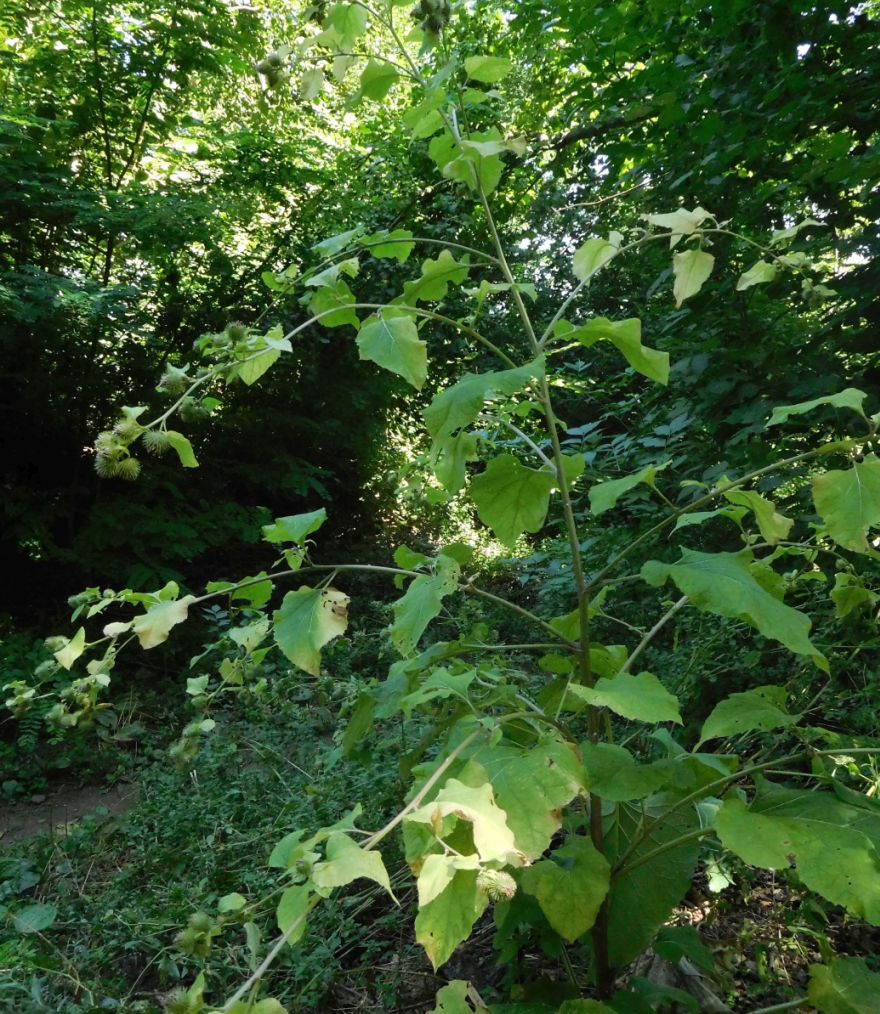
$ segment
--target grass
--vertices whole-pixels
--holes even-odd
[[[0,929],[0,1008],[31,1014],[77,1014],[111,1009],[132,1014],[159,1011],[175,986],[188,984],[204,968],[211,1000],[218,1002],[248,975],[253,961],[243,923],[251,920],[259,929],[262,953],[275,934],[274,912],[280,879],[265,863],[274,844],[290,830],[314,828],[337,820],[359,800],[366,804],[361,826],[375,828],[391,815],[402,791],[397,772],[398,739],[393,731],[374,746],[374,762],[367,767],[342,760],[327,727],[327,705],[291,701],[292,689],[281,681],[267,698],[224,716],[214,734],[206,739],[191,770],[179,770],[163,754],[145,763],[140,771],[141,800],[129,814],[102,822],[86,819],[65,838],[44,838],[10,851],[0,879],[11,913],[37,901],[57,908],[55,925],[41,933],[18,934],[9,918]],[[391,949],[424,965],[411,946],[411,922],[374,890],[352,890],[337,903],[317,909],[306,940],[276,963],[265,988],[293,1010],[345,1009],[345,992],[388,1009],[397,1003],[407,972],[375,976]],[[222,927],[205,958],[184,954],[175,941],[190,917],[201,910]],[[233,891],[245,895],[247,908],[217,920],[217,900]],[[402,860],[391,852],[386,855],[389,868],[404,876]],[[319,688],[331,698],[347,693],[343,684]]]

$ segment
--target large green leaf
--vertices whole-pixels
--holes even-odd
[[[311,314],[319,319],[318,321],[323,327],[332,328],[350,325],[358,329],[360,322],[353,306],[356,301],[351,290],[343,280],[339,279],[335,284],[317,289],[309,301],[308,307]]]
[[[607,895],[610,883],[610,867],[605,856],[598,852],[589,839],[584,837],[570,836],[563,845],[552,853],[550,858],[536,863],[524,871],[520,881],[522,889],[535,897],[552,928],[565,939],[572,942],[582,936],[593,926],[602,903]]]
[[[843,618],[862,606],[873,606],[878,599],[878,595],[865,587],[860,576],[838,571],[835,575],[835,587],[830,591],[830,596],[835,605],[835,613],[838,618]]]
[[[470,79],[485,83],[496,83],[510,73],[513,68],[512,62],[508,58],[486,55],[465,58],[465,70]]]
[[[622,478],[598,483],[591,487],[589,491],[590,507],[594,515],[599,515],[615,506],[620,496],[642,483],[654,489],[656,474],[671,465],[671,459],[660,464],[648,466],[633,474]]]
[[[507,743],[481,747],[471,757],[482,767],[492,784],[496,800],[507,815],[507,821],[514,834],[517,847],[528,859],[537,859],[548,847],[553,835],[561,826],[562,808],[586,789],[583,770],[571,746],[555,738],[547,738],[534,745],[524,747]]]
[[[356,339],[361,359],[373,361],[378,365],[402,377],[420,391],[427,377],[427,345],[419,336],[415,322],[407,315],[393,315],[393,311],[386,310],[364,322]]]
[[[402,297],[394,301],[413,306],[420,301],[439,301],[446,297],[450,283],[460,284],[467,277],[469,266],[466,260],[457,261],[449,250],[443,249],[436,259],[428,259],[423,262],[421,277],[405,284]]]
[[[724,738],[752,731],[769,731],[795,724],[802,716],[798,714],[790,714],[784,710],[786,694],[783,688],[772,686],[764,686],[745,692],[732,694],[715,707],[703,724],[698,745],[715,738]]]
[[[169,446],[174,449],[178,456],[181,465],[186,468],[195,468],[199,466],[189,439],[179,432],[170,430],[166,432],[166,436]]]
[[[326,897],[334,888],[347,885],[357,879],[368,879],[382,886],[393,898],[394,896],[386,868],[379,852],[374,850],[366,851],[356,844],[347,834],[341,832],[330,835],[327,841],[324,861],[316,864],[313,868],[311,879],[320,893]]]
[[[663,722],[670,721],[682,724],[678,701],[652,673],[644,672],[637,675],[622,673],[612,678],[600,678],[592,688],[574,683],[568,690],[594,707],[606,707],[620,716],[634,720],[649,722]]]
[[[325,29],[331,29],[336,32],[340,49],[344,51],[351,49],[356,39],[366,31],[368,19],[368,11],[357,4],[344,2],[334,4],[327,13],[324,22]]]
[[[453,980],[439,990],[436,996],[436,1006],[427,1014],[474,1014],[474,1007],[467,1001],[472,992],[469,982],[462,980]],[[481,1004],[478,1009],[482,1012],[484,1009]]]
[[[459,870],[455,874],[450,884],[429,904],[419,909],[415,922],[416,939],[425,950],[435,970],[447,961],[457,946],[467,938],[477,920],[485,910],[489,900],[487,894],[477,887],[477,871]]]
[[[390,628],[391,640],[402,655],[410,654],[428,625],[441,611],[443,598],[455,591],[460,573],[459,564],[451,557],[441,554],[437,557],[434,573],[421,575],[413,579],[402,597],[393,604],[394,621]]]
[[[467,463],[479,460],[477,435],[467,432],[460,432],[454,436],[442,438],[434,442],[429,456],[437,478],[448,492],[457,493],[465,483]]]
[[[867,454],[862,462],[857,462],[848,470],[830,470],[814,477],[812,482],[814,503],[832,538],[845,549],[867,554],[873,552],[867,538],[869,530],[880,523],[880,460],[873,454]]]
[[[714,264],[714,257],[705,251],[697,249],[690,249],[673,255],[673,264],[674,284],[673,291],[677,307],[681,306],[684,301],[697,294],[711,274]]]
[[[789,792],[765,787],[750,809],[737,795],[726,798],[716,815],[716,831],[723,845],[751,865],[777,870],[788,869],[795,861],[799,877],[806,886],[831,902],[842,906],[856,916],[880,926],[880,858],[870,838],[856,825],[863,819],[860,811],[845,805],[829,792]]]
[[[774,504],[754,491],[731,490],[723,492],[723,496],[734,505],[744,507],[753,513],[760,532],[763,537],[769,544],[774,545],[787,537],[794,522],[777,511]]]
[[[391,231],[384,230],[362,237],[359,241],[372,257],[396,259],[401,264],[407,260],[415,247],[415,243],[412,240],[412,232],[405,229],[396,229]]]
[[[659,586],[670,578],[695,607],[701,610],[717,615],[747,622],[765,636],[782,643],[792,651],[810,657],[819,668],[828,671],[827,660],[810,641],[809,634],[811,623],[807,616],[778,600],[757,581],[750,570],[752,559],[750,552],[708,554],[683,548],[680,561],[671,565],[649,560],[642,568],[642,576],[651,585]]]
[[[641,321],[637,318],[614,321],[604,317],[598,317],[578,326],[573,326],[564,321],[553,330],[556,335],[566,340],[575,340],[588,348],[600,340],[608,340],[619,350],[631,367],[641,374],[663,385],[668,384],[669,370],[669,354],[644,346],[641,339]]]
[[[456,673],[442,667],[433,670],[415,691],[402,699],[401,707],[408,718],[414,709],[435,700],[446,700],[450,698],[456,698],[462,701],[468,701],[468,689],[478,675],[476,670],[471,669]]]
[[[57,916],[57,911],[54,906],[45,904],[31,904],[13,914],[13,924],[18,933],[27,934],[42,932],[52,926]]]
[[[598,742],[594,744],[587,742],[582,747],[585,768],[590,791],[608,801],[620,802],[643,799],[651,795],[669,782],[671,775],[668,763],[638,764],[634,756],[625,748],[617,744]]]
[[[263,539],[272,544],[291,542],[301,546],[306,538],[320,528],[327,519],[326,508],[321,508],[316,511],[274,519],[273,524],[263,526],[262,531]]]
[[[232,368],[231,374],[240,379],[248,386],[252,385],[263,376],[278,359],[281,353],[277,348],[268,348],[258,354],[250,356]]]
[[[292,931],[287,941],[292,947],[304,934],[307,927],[307,917],[311,892],[308,884],[290,886],[283,892],[276,909],[276,917],[278,928],[282,933],[286,933],[296,924],[296,928]]]
[[[334,588],[312,589],[306,585],[286,594],[279,610],[274,612],[275,639],[285,656],[298,667],[317,677],[320,673],[321,648],[334,638],[345,632],[348,621],[347,614],[348,596]]]
[[[399,79],[400,75],[393,65],[388,62],[371,58],[368,62],[361,75],[360,87],[361,93],[364,97],[379,101],[385,98],[390,90]]]
[[[429,143],[429,153],[444,177],[464,184],[474,191],[479,186],[485,195],[491,194],[500,182],[503,172],[503,163],[496,151],[518,146],[516,141],[505,141],[500,131],[494,127],[486,131],[469,134],[466,140],[459,144],[446,129]]]
[[[848,388],[844,391],[788,406],[779,406],[774,409],[766,425],[771,426],[787,421],[791,416],[804,414],[818,407],[827,405],[838,408],[848,407],[863,416],[862,404],[867,395],[863,392],[853,388]]]
[[[514,455],[505,454],[490,460],[484,472],[472,479],[470,491],[481,521],[493,530],[501,542],[512,547],[523,533],[536,533],[543,526],[549,507],[550,492],[556,484],[556,478],[548,471],[532,469],[522,465]]]
[[[608,898],[608,933],[610,962],[617,967],[625,965],[649,946],[654,936],[690,888],[699,853],[699,841],[686,841],[641,863],[635,864],[660,847],[671,843],[698,827],[696,813],[689,808],[678,810],[666,817],[661,816],[671,800],[656,797],[639,807],[618,806],[613,824],[607,829],[608,857],[612,865],[642,828],[645,821],[660,817],[660,821],[632,852],[623,870],[614,878]]]
[[[863,959],[852,957],[837,958],[831,965],[810,965],[810,978],[808,996],[810,1003],[822,1014],[876,1014],[880,997],[880,975],[871,971]]]
[[[511,396],[526,387],[530,382],[544,375],[544,358],[540,357],[525,365],[511,370],[474,374],[466,374],[457,382],[436,395],[424,413],[425,422],[429,433],[435,442],[455,435],[459,430],[472,424],[477,418],[485,402]]]

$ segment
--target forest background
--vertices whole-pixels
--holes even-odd
[[[150,591],[172,580],[188,590],[269,566],[261,531],[273,518],[329,508],[321,539],[328,556],[384,564],[401,542],[421,552],[454,539],[474,543],[485,576],[523,603],[565,604],[566,550],[558,511],[512,555],[426,476],[419,402],[399,377],[363,362],[347,333],[317,327],[253,387],[233,387],[210,419],[199,405],[185,422],[201,468],[157,457],[134,483],[96,475],[92,445],[125,405],[164,406],[159,375],[190,357],[195,342],[235,321],[290,327],[308,318],[299,303],[278,296],[280,272],[316,260],[315,246],[336,233],[396,229],[483,248],[487,225],[464,187],[438,175],[426,137],[412,137],[405,94],[370,94],[344,59],[328,60],[319,78],[287,66],[299,38],[328,15],[327,3],[162,0],[12,2],[0,10],[0,320],[3,454],[0,615],[2,682],[28,679],[48,656],[42,637],[68,627],[67,598],[90,586]],[[583,2],[478,0],[456,5],[442,44],[460,52],[513,57],[518,71],[503,86],[504,133],[526,140],[507,160],[492,199],[498,230],[531,265],[535,316],[548,319],[568,290],[571,256],[588,237],[640,228],[646,215],[699,205],[753,237],[812,218],[795,245],[825,273],[807,288],[791,276],[738,292],[735,272],[717,273],[684,306],[672,304],[667,251],[652,248],[599,274],[588,292],[590,314],[636,318],[673,365],[669,393],[631,371],[609,372],[610,348],[583,349],[579,375],[557,391],[567,453],[582,455],[590,477],[609,481],[667,461],[668,487],[751,471],[835,432],[833,414],[810,415],[782,437],[764,426],[773,408],[857,387],[876,404],[880,220],[880,10],[876,3],[724,2]],[[10,805],[72,782],[135,778],[144,797],[132,816],[13,852],[0,871],[13,911],[37,897],[59,916],[51,932],[11,932],[2,952],[14,1010],[148,1009],[198,966],[175,950],[174,935],[196,908],[261,877],[280,811],[297,811],[318,795],[329,819],[341,815],[353,778],[392,812],[402,745],[395,734],[357,776],[343,736],[347,718],[393,657],[381,632],[395,591],[385,582],[364,578],[360,614],[324,676],[305,682],[279,667],[183,772],[166,758],[189,716],[183,691],[188,659],[229,621],[220,606],[201,609],[197,624],[150,656],[122,663],[99,727],[54,731],[44,723],[51,701],[1,725],[2,794]],[[663,680],[686,700],[685,727],[694,729],[727,693],[778,680],[809,701],[822,689],[821,723],[857,736],[876,736],[877,624],[857,610],[840,629],[827,594],[812,614],[824,652],[836,660],[829,682],[769,650],[747,648],[736,623],[686,615],[664,644]],[[401,959],[376,981],[368,966],[410,947],[392,910],[374,916],[377,938],[361,943],[354,901],[326,929],[324,946],[286,974],[290,1009],[419,1008]],[[738,1010],[791,997],[783,968],[806,960],[764,940],[736,938],[727,989]],[[649,484],[631,493],[619,523],[589,529],[583,551],[593,571],[653,522]],[[430,337],[432,370],[425,395],[449,385],[476,356],[454,331],[438,328]],[[371,260],[358,277],[358,290],[378,304],[395,296],[406,268],[391,260]],[[516,316],[489,297],[483,330],[505,350]],[[266,855],[220,860],[214,852],[220,839],[247,842],[256,827]],[[453,630],[504,621],[470,602],[442,620]],[[458,320],[470,311],[467,295],[452,291],[442,312]],[[228,982],[249,963],[243,945],[225,958]],[[784,912],[772,933],[804,938],[800,909],[794,931]],[[723,549],[728,532],[710,527],[701,548]],[[145,880],[156,886],[142,906],[125,897]],[[718,238],[717,258],[742,258],[732,242]],[[226,773],[246,756],[239,783],[229,788]],[[89,932],[97,918],[108,920],[99,946]],[[272,52],[284,52],[285,71],[264,65]]]

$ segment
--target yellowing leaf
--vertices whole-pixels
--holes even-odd
[[[607,240],[599,238],[591,238],[584,242],[574,255],[572,266],[574,275],[582,282],[586,281],[617,254],[619,248]]]
[[[274,613],[275,639],[285,656],[298,667],[315,676],[320,674],[320,649],[330,641],[345,632],[348,623],[347,610],[350,597],[333,588],[315,589],[305,586],[286,594],[280,609]]]
[[[649,215],[645,216],[648,223],[672,230],[670,238],[670,247],[674,248],[683,237],[692,234],[698,230],[706,220],[714,218],[711,214],[701,207],[697,207],[692,211],[683,208],[671,213]]]
[[[506,742],[492,746],[483,746],[473,754],[473,760],[484,770],[492,785],[496,801],[507,816],[507,823],[514,834],[517,849],[532,860],[537,859],[548,847],[553,835],[561,825],[562,809],[586,789],[583,768],[570,745],[558,739],[549,737],[534,745],[526,748]]]
[[[775,279],[778,273],[778,267],[773,263],[762,260],[759,260],[749,269],[740,276],[736,286],[736,291],[743,291],[755,285],[770,283]]]
[[[58,663],[65,669],[70,670],[73,665],[82,654],[85,648],[85,629],[81,626],[71,640],[61,649],[55,652],[54,656]]]
[[[442,893],[451,882],[457,870],[466,869],[475,870],[479,868],[479,858],[476,854],[468,856],[440,853],[433,853],[425,859],[418,874],[417,886],[419,907],[422,908],[429,904]]]
[[[321,894],[326,896],[334,888],[346,885],[357,879],[368,879],[382,886],[390,895],[394,897],[387,871],[380,853],[374,850],[366,851],[358,846],[347,834],[339,832],[330,835],[327,841],[324,861],[314,865],[312,873],[312,881]]]
[[[166,641],[172,628],[187,619],[189,605],[196,600],[194,596],[188,595],[181,599],[174,601],[163,601],[150,606],[146,613],[136,617],[132,623],[132,629],[138,636],[141,646],[146,649],[152,648]]]
[[[714,264],[714,257],[707,252],[697,249],[690,249],[673,256],[673,269],[674,279],[673,294],[678,308],[683,302],[700,291],[701,287],[711,274]]]
[[[472,825],[474,847],[482,863],[497,862],[507,865],[521,866],[523,862],[523,856],[516,846],[513,833],[507,823],[506,813],[496,805],[491,784],[485,783],[478,787],[472,787],[452,778],[446,782],[433,801],[408,814],[405,821],[435,826],[444,817],[451,815]]]

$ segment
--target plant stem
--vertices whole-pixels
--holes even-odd
[[[363,846],[365,850],[371,849],[386,837],[397,826],[403,821],[408,814],[419,808],[428,793],[465,749],[480,735],[485,733],[486,729],[479,729],[470,734],[455,747],[439,766],[409,803],[390,821],[382,828],[367,839]]]
[[[641,247],[649,243],[665,240],[674,236],[695,236],[705,234],[729,236],[744,242],[777,260],[782,259],[776,253],[748,238],[732,231],[720,228],[707,228],[688,233],[674,230],[661,233],[651,233],[618,248],[613,257],[603,262],[582,278],[565,299],[544,331],[538,344],[539,349],[543,349],[551,336],[554,327],[562,318],[567,309],[584,288],[588,286],[595,274],[613,258]]]
[[[485,421],[499,425],[507,428],[523,441],[529,448],[539,459],[543,464],[552,469],[553,473],[557,474],[557,466],[540,448],[532,438],[510,421],[496,417],[488,416]]]
[[[830,453],[847,450],[870,441],[866,438],[854,438],[849,440],[835,442],[810,451],[801,453],[763,467],[730,482],[722,489],[716,488],[711,490],[686,506],[680,507],[632,541],[590,580],[587,586],[588,591],[601,584],[609,573],[616,568],[618,564],[627,558],[640,546],[680,517],[695,510],[717,498],[726,490],[740,486],[764,475],[783,468]]]
[[[774,1014],[777,1012],[807,1008],[810,1002],[808,998],[804,997],[799,999],[754,1010],[750,1014]]]
[[[683,596],[675,602],[650,630],[648,630],[620,670],[621,673],[629,671],[635,661],[659,632],[688,602],[687,596]]]
[[[194,605],[264,581],[312,572],[359,572],[398,575],[415,578],[426,576],[424,572],[384,566],[365,564],[309,564],[296,569],[289,569],[246,580],[217,592],[207,593],[194,599],[190,604]],[[576,645],[557,631],[546,621],[529,610],[501,597],[476,586],[469,581],[458,586],[460,591],[486,599],[515,612],[547,630],[557,640],[574,649]]]
[[[645,825],[641,833],[634,836],[629,845],[615,865],[615,871],[624,869],[626,860],[644,839],[652,833],[655,827],[679,809],[736,781],[760,772],[816,756],[859,755],[880,754],[880,748],[844,748],[828,750],[802,750],[768,761],[750,765],[738,771],[709,783],[683,797],[674,803],[660,815]]]
[[[373,247],[395,244],[415,243],[421,245],[440,246],[459,250],[477,255],[494,264],[498,264],[498,259],[489,253],[467,245],[455,242],[419,236],[414,236],[409,238],[386,238],[368,242],[354,242],[339,252],[326,258],[305,272],[297,281],[305,281],[321,271],[325,267],[361,249],[369,249]]]
[[[615,869],[612,876],[616,878],[635,869],[660,855],[672,850],[696,838],[703,837],[713,831],[711,827],[700,827],[671,840],[640,856],[627,865]]]
[[[577,595],[579,626],[578,678],[585,686],[593,683],[589,646],[589,600],[580,552],[580,544],[570,491],[564,467],[564,460],[546,374],[542,372],[539,384],[539,395],[548,430],[556,466],[557,480],[571,556],[574,581]],[[532,352],[536,355],[540,353],[540,346],[529,314],[512,272],[489,204],[478,176],[475,172],[476,187],[504,278],[511,287],[510,292],[525,331]],[[607,930],[607,907],[604,902],[592,930],[597,990],[601,998],[609,996],[613,987],[613,977],[608,959]],[[591,840],[600,853],[603,849],[603,834],[600,798],[590,795],[590,822]],[[596,741],[600,734],[599,709],[590,708],[588,714],[591,740]],[[461,148],[461,137],[456,124],[452,120],[450,128],[456,142]]]

